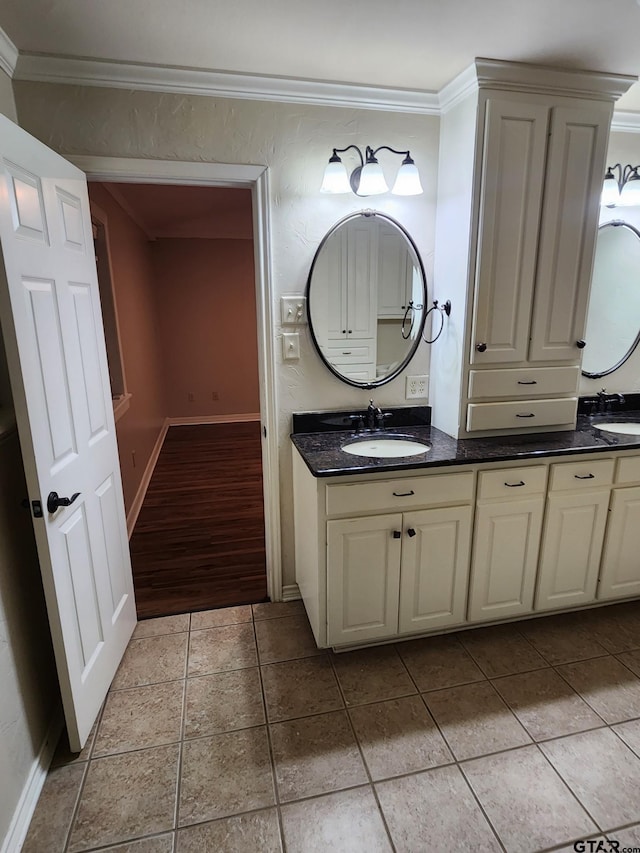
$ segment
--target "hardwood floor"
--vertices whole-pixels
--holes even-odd
[[[164,443],[130,542],[135,590],[139,619],[218,607],[266,601],[266,566],[265,559],[260,426],[258,422],[244,423],[178,426],[170,427]]]

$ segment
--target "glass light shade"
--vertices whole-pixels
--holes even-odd
[[[640,178],[634,177],[627,181],[624,185],[620,194],[619,204],[626,206],[636,206],[640,205]]]
[[[614,206],[620,202],[620,194],[617,180],[613,177],[608,177],[604,180],[601,198],[601,205],[606,206]]]
[[[368,196],[380,194],[388,192],[388,188],[383,174],[382,169],[377,161],[373,162],[367,162],[362,169],[358,191],[358,195],[363,196]]]
[[[418,169],[413,162],[411,163],[403,163],[400,167],[394,184],[391,192],[396,195],[405,196],[423,194],[423,189],[421,185]]]
[[[320,191],[323,193],[338,194],[352,192],[346,169],[343,163],[339,159],[328,163],[325,169],[323,180]]]

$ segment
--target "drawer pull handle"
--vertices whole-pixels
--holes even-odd
[[[401,531],[395,530],[394,530],[392,535],[394,539],[400,539],[402,534],[401,535]]]
[[[524,481],[520,480],[519,482],[515,483],[510,483],[506,482],[503,484],[507,487],[519,487],[524,486],[526,485]]]
[[[351,351],[344,351],[343,350],[342,355],[350,355],[352,354]]]
[[[585,475],[574,475],[574,478],[581,480],[594,479],[595,475],[591,473],[589,473]]]
[[[535,413],[517,413],[516,416],[518,418],[531,418],[535,417]]]
[[[518,379],[517,384],[522,385],[536,385],[538,381],[534,380],[519,380]]]
[[[398,493],[394,491],[392,494],[397,497],[412,496],[416,493],[412,490],[409,491],[405,493]]]

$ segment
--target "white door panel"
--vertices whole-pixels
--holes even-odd
[[[0,307],[30,501],[40,501],[43,515],[33,520],[71,748],[79,750],[85,742],[134,627],[136,618],[125,518],[85,178],[83,173],[0,115],[0,237],[4,266],[0,268]],[[67,498],[80,493],[72,504],[49,513],[45,504],[50,491]]]

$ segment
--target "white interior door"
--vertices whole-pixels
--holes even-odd
[[[59,678],[71,749],[83,747],[135,625],[136,615],[130,561],[85,176],[75,167],[0,115],[0,242],[4,264],[0,264],[0,312],[29,494]],[[53,492],[64,498],[76,497],[71,504],[49,512],[47,498]]]

